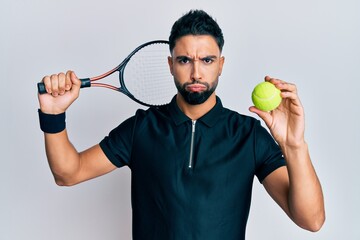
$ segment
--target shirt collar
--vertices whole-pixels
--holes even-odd
[[[202,122],[209,127],[210,127],[214,126],[219,119],[222,112],[223,108],[220,98],[216,95],[216,103],[214,107],[207,113],[203,116],[197,120]],[[174,96],[172,100],[169,104],[169,109],[170,115],[176,125],[180,125],[184,122],[191,120],[189,117],[184,114],[178,106],[176,102],[176,96]]]

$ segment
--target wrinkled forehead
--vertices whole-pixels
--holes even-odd
[[[172,52],[172,56],[179,56],[179,55],[195,57],[196,56],[207,56],[209,55],[220,56],[221,52],[216,41],[212,36],[208,35],[187,35],[181,37],[176,40],[175,45],[175,46]]]

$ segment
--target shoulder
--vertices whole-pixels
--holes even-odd
[[[253,129],[254,127],[261,126],[261,122],[257,119],[251,116],[239,113],[239,112],[223,107],[222,112],[222,118],[230,123],[235,124],[236,124],[237,127],[243,127],[249,129]]]
[[[162,105],[164,106],[155,107],[151,107],[147,109],[138,109],[135,114],[134,118],[138,121],[142,121],[144,120],[148,121],[155,120],[159,120],[164,118],[168,119],[170,117],[169,112],[169,106],[167,105]]]
[[[129,121],[131,126],[127,126],[130,127],[135,131],[140,132],[145,129],[151,128],[152,125],[154,127],[167,125],[172,122],[171,119],[168,109],[167,105],[163,105],[165,106],[157,107],[151,107],[147,109],[138,109],[135,114],[135,115],[128,119],[127,121]]]

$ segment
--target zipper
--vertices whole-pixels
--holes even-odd
[[[192,126],[191,139],[190,148],[189,163],[188,168],[192,169],[193,159],[193,152],[194,144],[195,130],[196,120],[192,120]]]

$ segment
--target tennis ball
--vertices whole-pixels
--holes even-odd
[[[269,82],[263,82],[257,85],[256,85],[252,93],[252,100],[256,108],[257,108],[263,111],[270,111],[276,109],[280,104],[282,99],[280,95],[281,91],[275,87],[275,85]]]

